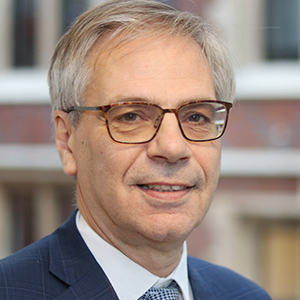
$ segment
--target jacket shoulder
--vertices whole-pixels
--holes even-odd
[[[203,260],[192,257],[188,257],[188,267],[190,280],[193,290],[197,290],[206,289],[212,295],[212,299],[237,300],[270,300],[271,298],[264,289],[252,281],[233,271],[227,268],[207,262]]]
[[[52,299],[47,297],[47,295],[51,295],[56,290],[58,295],[66,286],[62,283],[60,289],[56,279],[49,275],[49,246],[48,248],[49,237],[47,237],[23,249],[0,261],[0,299]]]
[[[51,263],[51,248],[55,247],[58,236],[64,232],[66,227],[70,227],[72,216],[68,221],[53,233],[13,254],[1,260],[0,261],[0,299],[28,299],[32,300],[39,299],[52,299],[54,295],[59,295],[64,289],[65,291],[67,285],[49,271]]]

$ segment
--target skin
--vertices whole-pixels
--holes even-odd
[[[110,139],[104,122],[93,112],[83,112],[79,125],[75,128],[70,125],[67,115],[60,110],[54,113],[57,134],[56,140],[65,173],[77,177],[78,203],[81,212],[88,223],[100,236],[134,261],[158,276],[165,277],[173,271],[180,260],[183,243],[194,228],[200,224],[210,206],[217,185],[220,169],[221,140],[197,143],[185,140],[181,133],[174,114],[166,114],[158,134],[152,141],[145,144],[131,145],[116,143]],[[94,48],[90,56],[90,63],[94,68],[94,81],[88,88],[85,95],[86,106],[98,106],[137,98],[157,104],[164,108],[175,108],[191,100],[215,99],[215,95],[210,68],[197,43],[192,40],[184,40],[179,37],[167,37],[154,40],[141,39],[129,42],[112,50],[99,52],[100,42]],[[181,191],[164,192],[145,189],[147,185],[174,185],[184,187]]]

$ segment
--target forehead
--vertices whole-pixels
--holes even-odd
[[[93,69],[93,89],[99,91],[103,95],[102,99],[109,99],[109,102],[120,101],[127,97],[139,97],[143,99],[154,98],[160,94],[162,97],[174,99],[174,92],[184,97],[188,93],[186,101],[193,100],[198,100],[199,98],[210,99],[215,98],[210,66],[200,46],[192,39],[188,39],[178,36],[161,36],[159,37],[145,37],[134,40],[122,40],[115,39],[105,44],[100,40],[95,46],[90,56],[90,65]]]
[[[128,58],[129,59],[139,55],[145,55],[158,46],[159,47],[163,46],[165,49],[165,53],[172,48],[173,52],[176,48],[179,54],[185,46],[194,50],[196,55],[200,57],[204,55],[203,51],[199,44],[193,39],[189,37],[181,36],[178,34],[171,35],[162,33],[155,34],[155,32],[149,31],[149,35],[147,31],[142,35],[139,33],[128,36],[123,33],[118,34],[115,36],[111,33],[99,39],[93,47],[89,59],[89,64],[93,66],[94,70],[98,67],[118,62],[120,60]],[[160,52],[160,57],[163,55]]]

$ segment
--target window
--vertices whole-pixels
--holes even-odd
[[[263,237],[263,248],[264,262],[263,267],[265,278],[265,287],[272,297],[272,299],[299,299],[300,270],[299,265],[300,228],[299,221],[285,221],[285,222],[277,220],[277,221],[269,223],[262,231]]]
[[[53,49],[58,38],[62,35],[78,16],[88,9],[88,0],[75,0],[49,1],[50,2],[35,0],[12,0],[13,8],[13,18],[12,57],[12,65],[15,67],[33,67],[37,65],[41,65],[41,60],[46,61],[45,66],[48,62],[49,58],[49,49]]]
[[[299,43],[300,45],[299,36],[300,34],[299,30],[300,6],[299,7],[300,0],[266,0],[266,34],[267,32],[266,41],[266,58],[271,60],[292,59],[299,59]]]
[[[13,65],[17,67],[30,66],[34,65],[35,49],[35,40],[36,4],[37,4],[36,0],[14,0],[14,31],[13,42],[14,44]]]
[[[52,180],[47,176],[52,172],[45,174],[48,179],[49,184],[36,183],[37,179],[32,178],[26,183],[17,181],[0,185],[2,192],[0,196],[0,205],[6,202],[6,211],[1,211],[1,218],[5,214],[7,218],[5,226],[0,228],[0,236],[3,237],[5,232],[9,238],[5,241],[1,240],[1,250],[7,255],[17,251],[26,246],[52,232],[68,218],[74,209],[74,191],[75,187],[73,182],[56,183],[50,182]],[[24,173],[29,175],[30,179],[30,173]],[[42,174],[37,176],[43,176]]]
[[[62,14],[63,20],[62,24],[63,28],[63,33],[67,30],[69,26],[73,23],[78,16],[88,9],[87,1],[85,0],[63,0]]]

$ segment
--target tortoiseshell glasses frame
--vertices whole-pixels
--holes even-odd
[[[74,111],[80,112],[91,111],[96,111],[101,112],[102,118],[105,117],[106,126],[111,139],[118,143],[131,144],[140,144],[149,142],[154,139],[158,132],[166,113],[174,113],[176,117],[182,134],[187,140],[195,142],[204,142],[219,139],[224,133],[227,125],[229,113],[232,103],[215,100],[201,100],[186,103],[176,108],[164,109],[153,103],[137,101],[125,102],[121,102],[103,106],[73,106],[63,111],[69,114]]]

